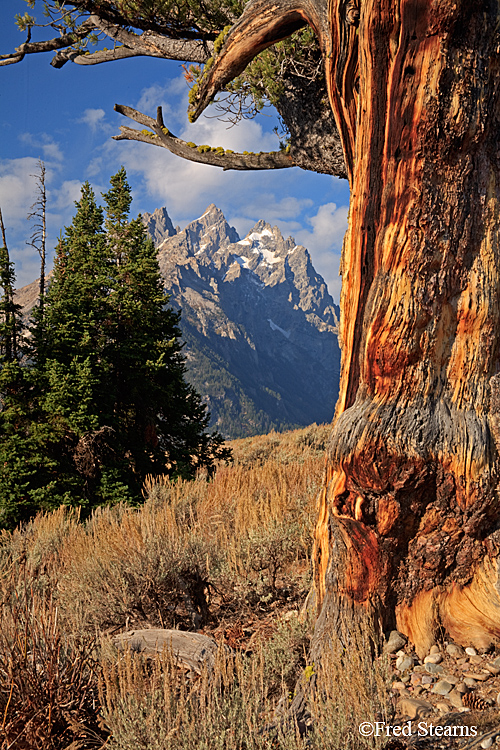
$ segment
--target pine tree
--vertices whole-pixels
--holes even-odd
[[[191,477],[200,466],[212,471],[215,460],[230,457],[219,433],[207,434],[209,415],[197,392],[185,381],[185,361],[180,340],[179,314],[172,311],[162,285],[156,251],[140,218],[129,221],[131,193],[123,167],[111,180],[111,188],[105,195],[106,215],[98,205],[90,185],[84,184],[74,219],[59,240],[51,285],[46,293],[43,314],[36,309],[31,332],[28,361],[22,369],[24,389],[15,406],[1,412],[5,430],[0,440],[0,460],[4,457],[8,469],[0,479],[0,524],[9,525],[27,518],[37,510],[58,507],[61,503],[81,506],[84,514],[97,505],[140,501],[142,485],[147,474]]]
[[[43,505],[42,497],[35,498],[32,492],[45,471],[49,473],[54,467],[44,451],[48,436],[45,427],[37,424],[33,417],[32,405],[33,393],[30,369],[21,365],[24,352],[23,329],[20,306],[14,300],[15,275],[14,266],[10,260],[2,217],[0,211],[0,222],[3,245],[0,249],[0,287],[4,290],[0,302],[0,527],[13,525],[19,521],[27,519]],[[46,475],[45,485],[50,486],[50,477]]]
[[[229,452],[223,448],[221,435],[205,433],[210,418],[198,394],[185,380],[185,360],[181,350],[179,323],[180,314],[173,313],[163,288],[155,249],[140,218],[133,221],[127,220],[132,197],[123,167],[111,180],[111,188],[104,196],[106,207],[106,228],[109,246],[116,273],[116,285],[108,300],[115,333],[111,336],[113,351],[109,359],[115,397],[114,411],[117,421],[115,428],[129,457],[127,470],[129,487],[142,482],[146,474],[167,473],[191,477],[197,466],[213,467],[214,457],[226,458]]]
[[[47,412],[60,415],[66,422],[68,428],[76,434],[97,428],[105,405],[104,383],[106,364],[102,359],[107,311],[107,299],[110,281],[102,209],[97,206],[92,188],[87,183],[82,186],[82,198],[76,205],[77,211],[70,227],[66,229],[64,237],[59,240],[51,285],[47,294],[43,325],[34,325],[34,358],[38,372],[46,379],[47,390],[44,405]]]
[[[103,354],[106,347],[107,299],[112,281],[108,259],[102,209],[98,207],[91,186],[87,183],[82,186],[81,200],[76,204],[77,210],[71,226],[67,228],[58,245],[52,282],[46,296],[44,312],[34,318],[32,356],[37,380],[39,419],[49,426],[55,438],[48,447],[58,464],[57,497],[71,498],[68,502],[90,508],[97,503],[115,500],[99,492],[101,454],[110,452],[106,441],[111,430],[108,426],[110,416],[106,361]],[[120,500],[131,500],[130,494],[125,486],[119,486]]]

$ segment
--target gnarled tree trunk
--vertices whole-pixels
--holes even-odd
[[[440,625],[458,642],[484,646],[500,635],[500,602],[497,561],[499,416],[500,412],[499,337],[500,328],[499,167],[500,149],[499,6],[491,0],[362,0],[360,7],[345,0],[323,2],[253,0],[225,42],[221,55],[200,86],[199,108],[258,51],[306,21],[317,31],[325,62],[330,101],[342,141],[351,190],[349,227],[343,246],[341,314],[342,376],[315,539],[315,588],[319,619],[316,630],[317,647],[340,615],[356,619],[360,607],[380,616],[386,629],[397,624],[422,653],[430,646]]]
[[[379,611],[388,628],[395,614],[397,625],[423,653],[432,643],[440,623],[458,641],[483,646],[500,634],[500,607],[493,537],[498,518],[495,380],[499,367],[500,297],[499,196],[499,125],[498,4],[369,0],[362,4],[359,31],[341,22],[341,2],[332,13],[332,56],[327,59],[332,104],[342,134],[352,188],[349,227],[343,248],[341,318],[343,353],[341,392],[330,444],[327,474],[315,544],[316,584],[323,621],[343,607],[368,604]]]

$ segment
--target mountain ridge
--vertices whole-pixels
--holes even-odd
[[[229,225],[220,209],[212,203],[206,211],[182,230],[174,226],[165,207],[143,214],[142,219],[158,251],[158,260],[170,304],[181,313],[181,329],[187,368],[186,376],[202,397],[211,412],[211,425],[228,438],[237,438],[331,421],[338,392],[340,353],[338,342],[338,310],[322,277],[315,271],[308,250],[290,237],[285,239],[278,228],[260,219],[242,240],[235,229]],[[37,302],[38,280],[17,291],[16,296],[26,314]]]
[[[285,240],[279,229],[260,219],[242,240],[235,229],[228,224],[221,210],[212,203],[204,213],[181,230],[157,243],[159,264],[173,306],[182,310],[181,327],[186,346],[189,378],[201,394],[212,412],[212,424],[229,437],[241,437],[274,429],[279,430],[331,420],[338,390],[340,355],[338,344],[338,311],[321,276],[314,269],[309,252],[290,237]],[[143,214],[143,220],[151,235],[151,214]]]

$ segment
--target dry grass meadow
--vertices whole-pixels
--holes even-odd
[[[146,481],[144,488],[145,503],[137,508],[122,506],[100,509],[83,525],[74,511],[63,509],[39,517],[16,531],[0,533],[0,747],[4,750],[79,750],[104,747],[113,750],[258,750],[266,748],[340,750],[378,747],[373,739],[362,740],[357,731],[358,722],[386,715],[388,705],[385,668],[370,658],[366,633],[347,651],[335,643],[320,665],[307,663],[310,623],[302,608],[310,585],[310,558],[317,492],[322,480],[328,427],[314,425],[306,429],[233,441],[234,464],[220,466],[211,481],[202,476],[191,482]],[[179,668],[171,653],[163,652],[151,660],[131,651],[117,652],[111,638],[126,630],[150,627],[190,629],[213,636],[220,645],[214,668],[194,675]],[[311,728],[304,738],[289,721],[271,733],[264,728],[285,712],[298,683],[315,682],[310,695]]]

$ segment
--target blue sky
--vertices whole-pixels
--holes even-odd
[[[188,140],[243,151],[277,150],[279,141],[273,132],[276,119],[263,115],[232,128],[212,117],[203,117],[191,126],[186,117],[188,89],[179,62],[139,58],[84,68],[71,63],[58,70],[50,66],[51,53],[29,56],[19,64],[0,67],[0,200],[11,257],[15,261],[18,287],[28,283],[38,276],[38,256],[26,243],[32,232],[26,217],[35,198],[36,160],[43,159],[47,170],[48,206],[48,249],[52,250],[61,229],[70,223],[83,181],[89,180],[97,194],[107,189],[109,178],[123,164],[127,170],[134,197],[132,215],[166,205],[173,223],[182,227],[203,213],[208,205],[214,202],[243,237],[260,218],[278,226],[285,236],[291,235],[310,250],[314,265],[324,277],[335,300],[339,301],[340,283],[338,271],[340,249],[346,226],[349,195],[346,181],[295,169],[242,173],[194,164],[171,155],[167,150],[140,143],[111,140],[122,124],[133,124],[112,110],[115,103],[127,104],[155,117],[157,105],[163,105],[165,123],[173,133]],[[23,0],[9,0],[0,11],[0,54],[9,52],[25,40],[14,24],[14,13],[24,13],[27,7]]]

